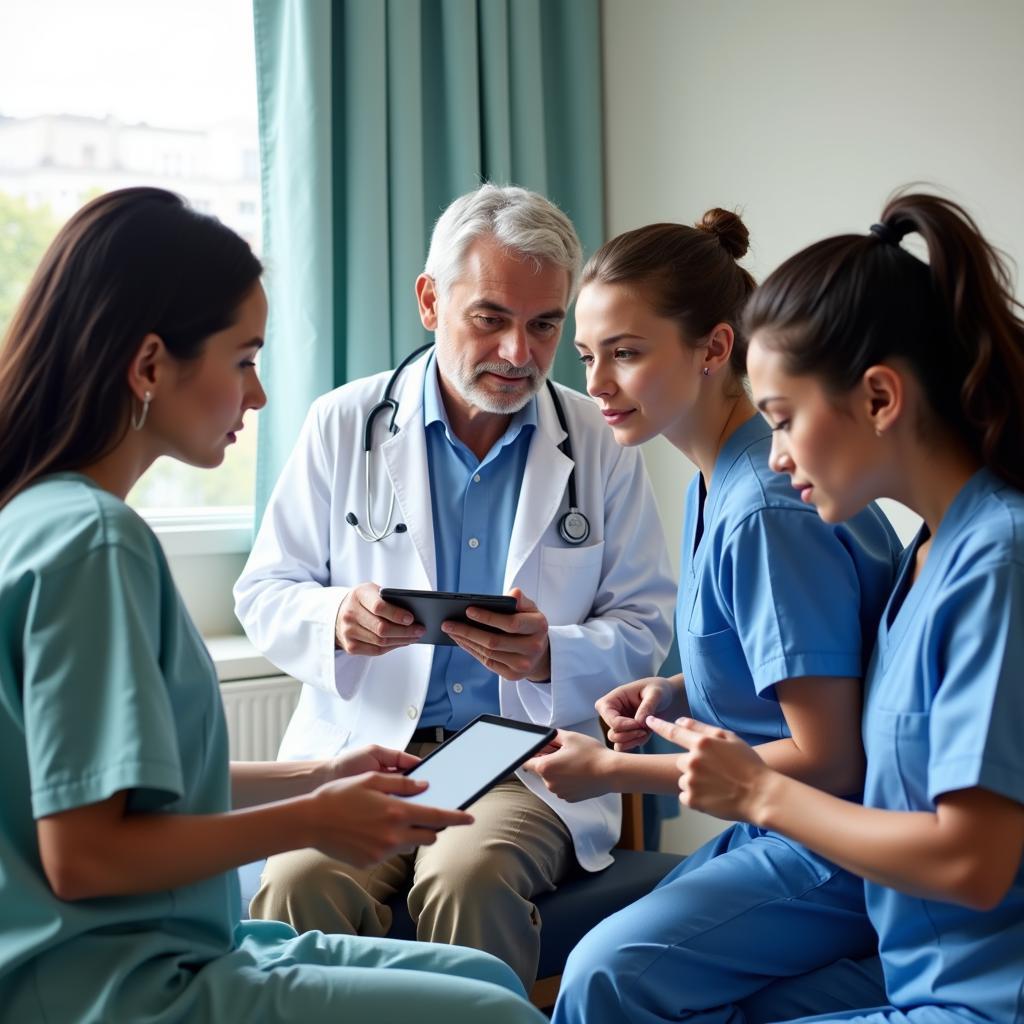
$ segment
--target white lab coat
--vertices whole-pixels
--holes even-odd
[[[283,759],[327,758],[346,748],[373,743],[403,750],[417,725],[426,697],[434,647],[415,644],[374,658],[349,655],[335,648],[335,619],[349,588],[367,581],[398,588],[436,589],[434,536],[422,402],[426,355],[406,368],[396,385],[399,433],[388,437],[385,413],[376,419],[372,460],[375,527],[383,526],[393,488],[397,498],[394,519],[409,528],[378,543],[365,543],[344,517],[351,510],[365,527],[363,428],[368,410],[380,399],[388,374],[356,380],[317,399],[273,492],[245,570],[235,587],[236,611],[251,641],[276,667],[305,684],[278,754]],[[568,546],[557,533],[557,521],[565,510],[570,461],[557,447],[564,435],[546,390],[538,395],[538,428],[531,442],[508,551],[503,590],[517,586],[537,603],[549,621],[551,683],[499,680],[500,712],[510,718],[602,736],[593,703],[617,684],[657,672],[670,644],[675,591],[655,503],[639,451],[619,447],[592,401],[569,388],[558,387],[571,435],[579,507],[589,518],[592,533],[583,547]],[[557,812],[570,830],[579,864],[592,871],[607,865],[621,825],[621,800],[616,794],[571,804],[551,795],[535,775],[519,772],[524,783]]]

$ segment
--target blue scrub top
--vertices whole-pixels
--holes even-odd
[[[864,737],[868,759],[865,804],[898,811],[934,811],[936,798],[957,790],[981,787],[1024,804],[1024,496],[985,469],[970,478],[943,517],[917,580],[910,586],[917,546],[928,536],[925,528],[905,555],[893,595],[880,624],[878,642],[867,679]],[[934,1004],[965,1006],[994,1021],[1024,1021],[1024,862],[1006,896],[995,909],[982,912],[951,903],[910,896],[867,881],[866,894],[870,917],[878,933],[888,996],[897,1008]]]
[[[0,1016],[29,1005],[18,1020],[164,1020],[202,1019],[182,995],[198,968],[233,949],[241,909],[237,873],[232,871],[165,891],[65,902],[54,896],[40,863],[35,820],[128,792],[128,810],[203,815],[229,810],[228,738],[213,664],[178,595],[157,538],[134,511],[83,476],[68,473],[51,476],[21,492],[0,511],[0,772],[4,787],[0,817]]]
[[[901,551],[899,540],[883,513],[873,504],[846,523],[833,526],[822,521],[813,506],[803,503],[787,477],[768,468],[772,431],[758,414],[729,436],[716,461],[703,510],[703,531],[697,543],[701,478],[696,476],[687,491],[676,627],[690,713],[694,718],[732,730],[753,745],[791,735],[774,694],[774,683],[807,676],[859,677],[864,674],[881,611],[890,592]]]

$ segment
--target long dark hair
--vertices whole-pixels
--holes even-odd
[[[246,242],[216,219],[193,210],[179,195],[147,186],[111,192],[89,202],[64,225],[44,255],[11,322],[0,357],[0,507],[43,474],[85,466],[111,451],[127,431],[132,397],[126,380],[130,364],[146,334],[158,334],[173,357],[185,361],[200,355],[205,338],[233,324],[238,305],[259,278],[263,268]]]
[[[755,286],[753,277],[736,263],[749,248],[749,232],[737,214],[718,208],[709,210],[695,227],[672,223],[659,223],[626,232],[605,243],[588,261],[581,275],[581,286],[593,282],[638,285],[657,315],[677,321],[686,342],[693,344],[722,322],[732,326],[735,339],[729,366],[739,378],[745,374],[747,345],[741,322],[742,309]]]
[[[974,455],[1014,486],[1024,489],[1024,327],[1013,292],[1011,274],[1001,254],[984,239],[972,217],[956,203],[938,196],[898,192],[886,205],[879,224],[867,235],[840,235],[812,245],[786,261],[766,279],[750,301],[744,317],[748,334],[759,331],[766,345],[783,353],[788,373],[817,376],[836,395],[850,390],[870,366],[898,357],[906,360],[920,381],[936,419],[949,425],[966,443]],[[919,232],[928,247],[927,265],[898,244],[906,233]]]

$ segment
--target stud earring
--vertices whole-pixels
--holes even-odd
[[[702,371],[704,376],[706,377],[710,376],[710,370],[709,368],[705,366]]]
[[[147,417],[152,395],[149,390],[144,392],[140,413],[137,418],[134,411],[134,400],[131,415],[131,426],[136,431],[140,431],[144,425]]]

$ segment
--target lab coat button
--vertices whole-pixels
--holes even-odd
[[[414,706],[409,706],[407,709],[407,714],[410,719],[414,721],[418,719],[419,715],[417,708]]]

